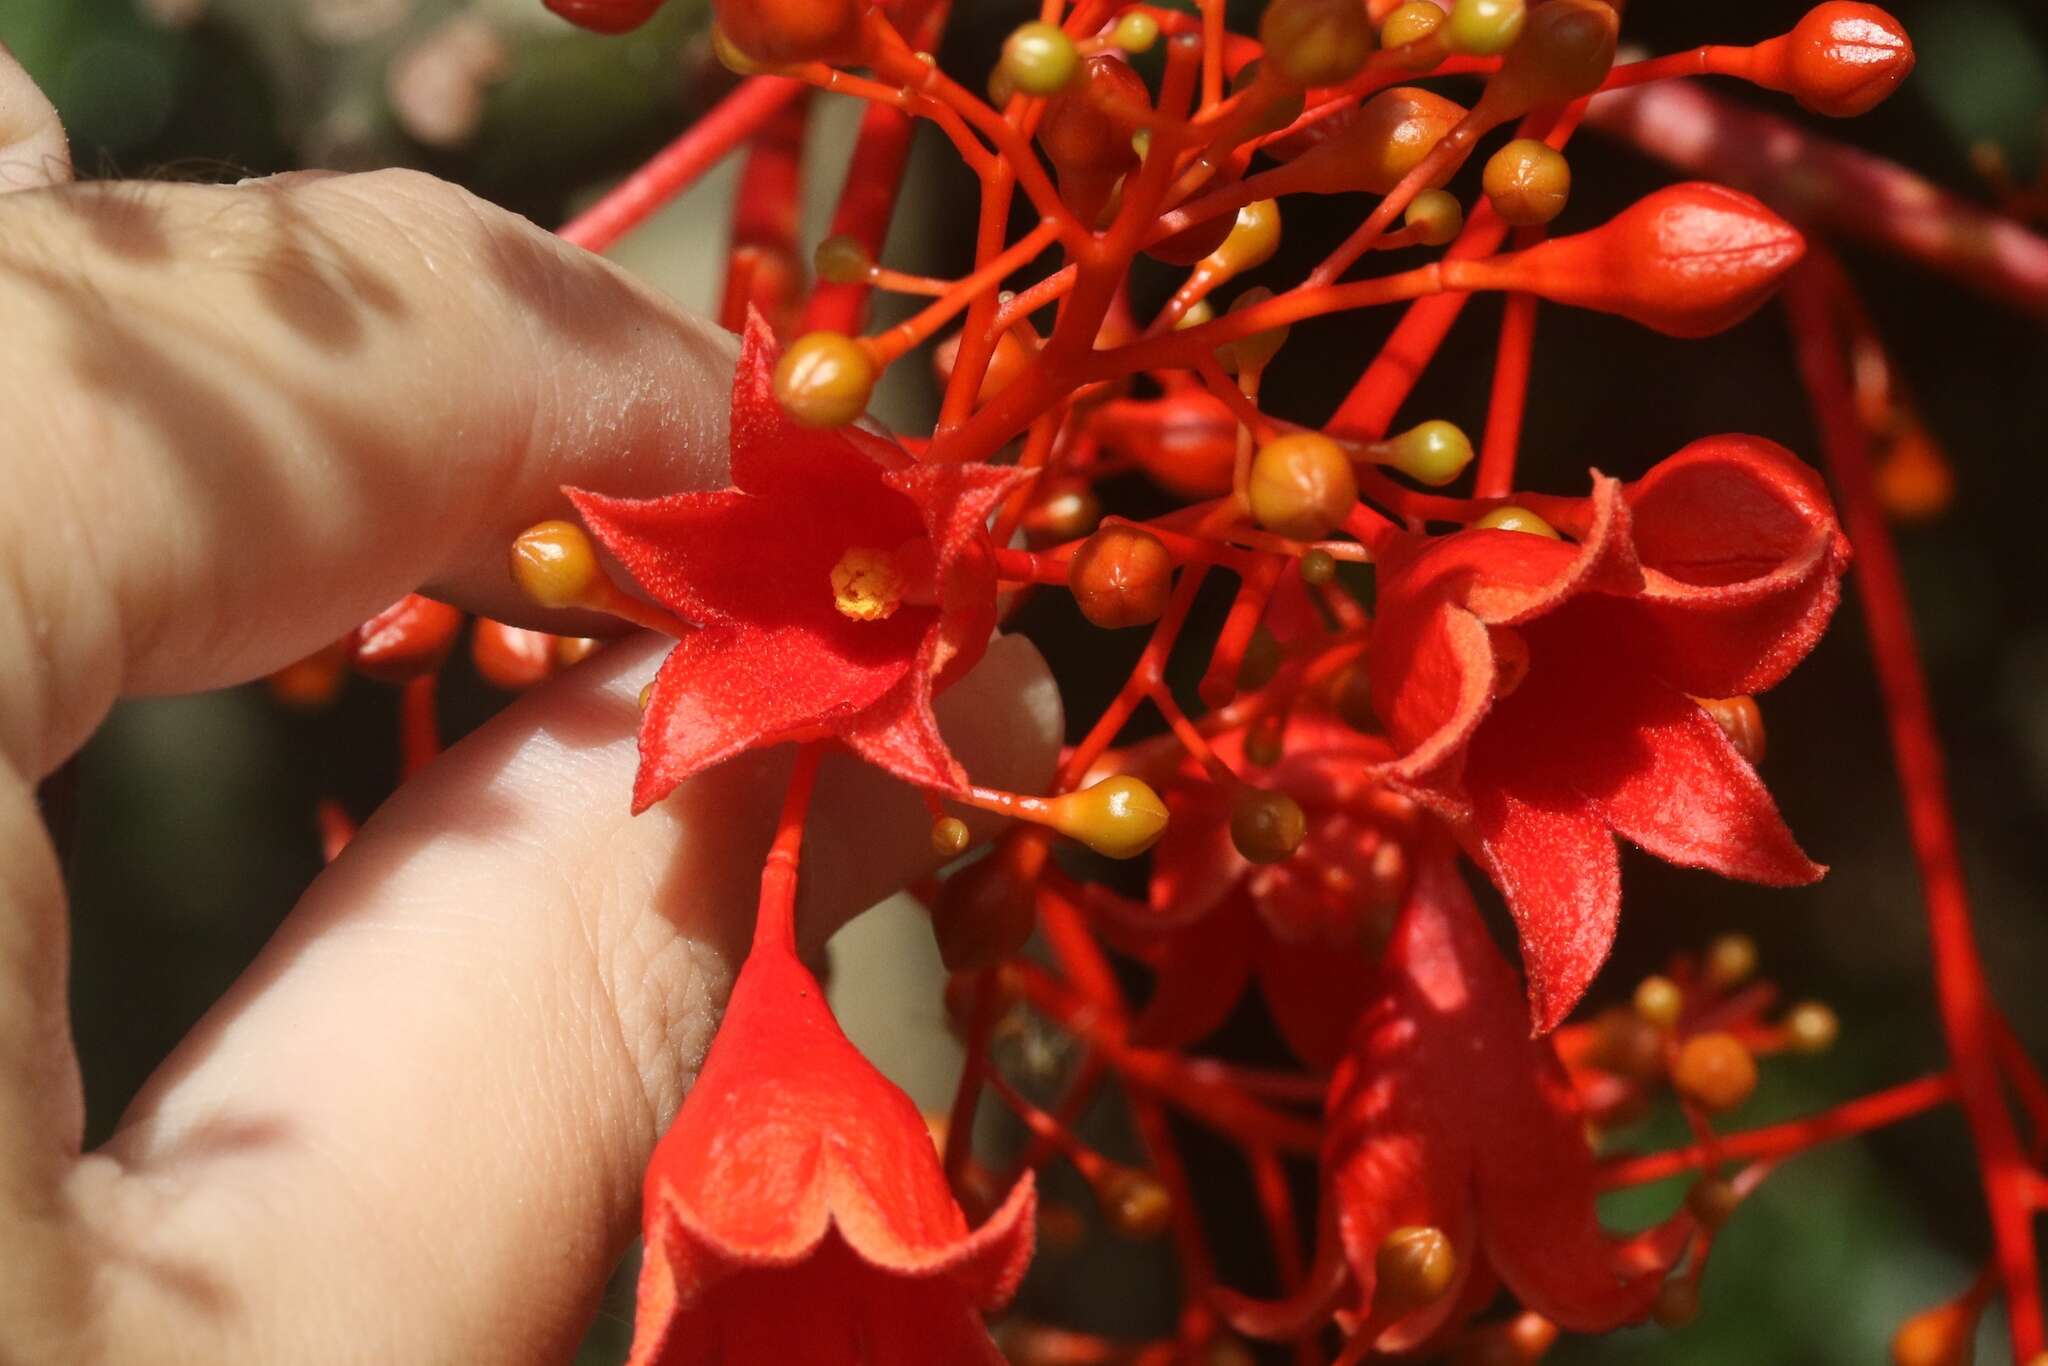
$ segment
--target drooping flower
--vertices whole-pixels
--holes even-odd
[[[985,523],[993,506],[1017,482],[1017,471],[980,464],[920,465],[890,442],[853,428],[822,430],[800,426],[786,416],[771,392],[777,347],[758,315],[749,322],[735,383],[731,421],[731,489],[633,501],[572,489],[569,494],[592,531],[655,600],[700,628],[679,642],[657,674],[644,714],[633,809],[642,811],[696,772],[747,749],[808,737],[835,736],[868,761],[917,785],[958,791],[967,779],[940,736],[930,703],[934,692],[980,659],[995,624],[995,569]]]
[[[1285,734],[1285,756],[1259,780],[1298,803],[1306,816],[1306,837],[1292,856],[1271,864],[1252,864],[1231,840],[1231,797],[1192,766],[1164,795],[1174,815],[1154,855],[1147,924],[1103,926],[1154,969],[1156,989],[1134,1027],[1134,1039],[1153,1046],[1184,1047],[1218,1028],[1255,977],[1277,1028],[1300,1059],[1325,1070],[1338,1060],[1375,978],[1376,955],[1409,888],[1408,842],[1420,817],[1413,803],[1371,780],[1371,773],[1392,757],[1387,745],[1321,713],[1305,712],[1294,717]],[[1242,767],[1242,731],[1217,739],[1217,754],[1234,767]]]
[[[796,958],[786,910],[762,912],[781,915],[780,927],[758,935],[702,1071],[649,1166],[645,1182],[644,1255],[631,1366],[732,1366],[736,1363],[804,1363],[808,1366],[860,1366],[879,1361],[1001,1366],[980,1314],[1008,1302],[1031,1259],[1035,1195],[1028,1173],[984,1225],[972,1231],[947,1185],[927,1126],[908,1097],[884,1078],[844,1037],[815,979]]]
[[[1837,601],[1849,550],[1816,473],[1771,441],[1724,435],[1691,444],[1627,487],[1598,475],[1588,500],[1531,500],[1577,542],[1521,532],[1474,528],[1435,539],[1395,534],[1380,546],[1379,613],[1372,654],[1372,699],[1401,755],[1388,776],[1447,819],[1505,895],[1518,924],[1536,1027],[1553,1029],[1577,1001],[1609,952],[1620,908],[1616,833],[1662,859],[1768,885],[1806,884],[1824,872],[1798,848],[1761,781],[1698,700],[1753,694],[1775,685],[1816,643]]]
[[[1596,1218],[1596,1167],[1571,1083],[1547,1039],[1530,1037],[1516,975],[1496,950],[1450,858],[1421,859],[1411,896],[1387,951],[1382,985],[1333,1080],[1328,1106],[1324,1169],[1336,1210],[1337,1238],[1356,1293],[1346,1301],[1383,1352],[1410,1349],[1489,1301],[1496,1278],[1527,1308],[1572,1331],[1601,1332],[1645,1315],[1690,1226],[1682,1219],[1629,1238],[1610,1237]],[[1419,1306],[1374,1306],[1380,1249],[1394,1229],[1420,1226],[1443,1231],[1456,1257],[1456,1272],[1442,1294]]]

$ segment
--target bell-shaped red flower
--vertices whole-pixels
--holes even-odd
[[[852,1366],[875,1362],[1001,1365],[979,1313],[1009,1301],[1031,1258],[1036,1195],[1028,1173],[993,1216],[973,1232],[947,1186],[928,1128],[912,1103],[851,1046],[829,1011],[820,986],[794,954],[789,901],[770,892],[777,872],[772,858],[764,883],[762,923],[704,1067],[648,1168],[645,1186],[645,1248],[631,1366],[732,1366],[744,1362]]]
[[[1218,1028],[1255,977],[1278,1029],[1298,1058],[1322,1070],[1334,1066],[1370,993],[1378,952],[1410,887],[1408,842],[1421,819],[1414,804],[1371,778],[1393,755],[1383,740],[1361,734],[1326,714],[1302,712],[1289,722],[1282,761],[1260,776],[1261,785],[1295,799],[1306,815],[1306,839],[1290,857],[1271,864],[1252,864],[1237,850],[1231,835],[1232,797],[1192,766],[1164,795],[1173,816],[1153,857],[1148,913],[1142,927],[1104,924],[1104,929],[1153,968],[1155,991],[1133,1027],[1133,1040],[1155,1046],[1184,1047]],[[1241,770],[1242,731],[1217,739],[1218,756]]]
[[[1771,441],[1728,435],[1692,443],[1628,487],[1597,475],[1589,500],[1530,500],[1577,543],[1521,532],[1474,528],[1436,539],[1394,534],[1380,544],[1379,611],[1371,661],[1373,702],[1402,755],[1389,775],[1450,822],[1505,895],[1519,927],[1537,1029],[1553,1029],[1576,1003],[1608,954],[1619,913],[1618,834],[1667,861],[1769,885],[1806,884],[1825,871],[1801,852],[1756,773],[1697,700],[1757,693],[1777,683],[1816,643],[1836,603],[1849,551],[1817,474]]]
[[[958,791],[967,779],[941,737],[930,705],[934,690],[966,670],[983,654],[995,623],[995,568],[986,523],[993,506],[1018,481],[1017,471],[980,464],[920,465],[890,442],[853,428],[817,430],[788,419],[771,392],[777,345],[758,314],[749,321],[731,403],[731,490],[630,501],[572,489],[569,495],[594,533],[655,600],[700,628],[680,641],[657,674],[643,717],[633,809],[644,810],[692,774],[744,750],[795,739],[835,736],[868,761],[920,786]]]
[[[1644,1316],[1691,1226],[1682,1218],[1624,1240],[1609,1236],[1596,1215],[1596,1167],[1572,1086],[1547,1039],[1529,1037],[1516,975],[1495,948],[1452,861],[1425,858],[1387,952],[1382,990],[1365,1015],[1330,1090],[1324,1163],[1340,1246],[1356,1293],[1350,1307],[1382,1352],[1410,1349],[1491,1300],[1496,1278],[1527,1308],[1572,1331],[1600,1332]],[[1455,1274],[1441,1294],[1424,1304],[1375,1305],[1379,1252],[1388,1234],[1407,1225],[1441,1229],[1457,1257]]]

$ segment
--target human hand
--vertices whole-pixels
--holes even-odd
[[[563,511],[562,483],[636,495],[723,485],[730,341],[596,260],[444,184],[410,173],[283,179],[237,187],[69,185],[55,115],[0,52],[0,187],[0,283],[0,802],[0,1360],[35,1362],[555,1362],[569,1355],[636,1223],[641,1169],[706,1047],[750,916],[788,755],[748,755],[707,774],[643,817],[629,820],[637,692],[660,656],[658,641],[624,641],[518,703],[408,784],[314,884],[266,951],[153,1078],[105,1149],[81,1155],[82,1102],[66,1007],[65,903],[57,860],[35,812],[34,785],[78,748],[118,697],[193,691],[252,679],[310,652],[413,588],[518,620],[504,549],[519,528]],[[929,817],[911,792],[851,764],[827,777],[808,831],[805,912],[813,938],[930,864]],[[1005,640],[939,705],[949,742],[982,780],[1023,791],[1043,785],[1058,737],[1058,697],[1029,645]]]

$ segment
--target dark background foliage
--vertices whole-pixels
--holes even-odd
[[[0,32],[63,109],[84,173],[219,179],[309,165],[421,164],[549,223],[586,188],[632,166],[724,88],[696,38],[703,4],[678,0],[642,35],[610,42],[572,34],[525,0],[147,0],[8,0]],[[319,864],[311,808],[328,795],[364,814],[394,780],[393,694],[358,682],[329,713],[291,714],[258,690],[121,708],[80,759],[74,809],[75,1009],[95,1137],[107,1133],[141,1080],[260,946]],[[2035,1054],[2048,1056],[2048,914],[2048,614],[2035,477],[2048,442],[2048,353],[2039,324],[1920,267],[1848,245],[1843,252],[1959,480],[1955,505],[1939,520],[1900,533],[1945,740],[1984,949],[1995,984]],[[1765,772],[1807,848],[1835,870],[1817,890],[1764,893],[1630,856],[1621,943],[1595,1000],[1620,999],[1643,974],[1723,929],[1750,932],[1788,996],[1829,999],[1845,1019],[1843,1043],[1826,1059],[1773,1062],[1741,1125],[1781,1119],[1941,1065],[1917,891],[1854,595],[1816,656],[1764,702],[1773,751]],[[1717,1248],[1701,1319],[1679,1335],[1644,1329],[1559,1350],[1562,1362],[1841,1363],[1874,1361],[1897,1319],[1962,1287],[1987,1242],[1962,1121],[1946,1113],[1790,1164],[1749,1204]],[[1708,342],[1671,342],[1610,318],[1544,310],[1523,447],[1526,485],[1572,491],[1589,465],[1627,476],[1700,434],[1752,430],[1812,454],[1812,428],[1775,310]],[[1985,198],[1967,153],[1979,141],[1999,145],[2022,174],[2040,165],[2048,85],[2048,14],[2027,0],[1898,0],[1922,56],[1913,80],[1873,115],[1822,131],[1892,157],[1961,195]],[[1157,1257],[1122,1248],[1040,1261],[1026,1305],[1110,1330],[1157,1329],[1169,1307]],[[394,69],[460,12],[493,23],[505,64],[461,138],[421,142],[437,111],[392,100]],[[1266,389],[1274,410],[1312,421],[1326,415],[1392,319],[1346,315],[1301,325]],[[1138,644],[1085,629],[1066,602],[1046,599],[1021,620],[1056,664],[1078,723],[1114,689]],[[1803,4],[1728,0],[1720,4],[1631,6],[1624,37],[1655,53],[1706,41],[1749,42],[1787,28]],[[1476,300],[1405,412],[1482,424],[1498,303]],[[1573,144],[1574,196],[1560,229],[1592,225],[1668,176],[1650,160],[1588,134]],[[973,187],[935,157],[931,191],[907,205],[897,232],[910,259],[937,271],[961,268]],[[1002,34],[1036,6],[974,0],[942,57],[970,82],[989,67]],[[1255,1222],[1220,1153],[1210,1169],[1216,1225],[1246,1285],[1259,1284]],[[1289,213],[1287,247],[1268,275],[1296,276],[1356,220],[1343,202]],[[459,732],[500,703],[458,667],[445,718]],[[594,1332],[588,1361],[618,1360],[624,1299]],[[1676,1197],[1670,1189],[1616,1201],[1617,1222],[1652,1218]],[[1247,1009],[1224,1046],[1257,1053],[1269,1034]],[[1142,486],[1108,490],[1133,509],[1153,498]]]

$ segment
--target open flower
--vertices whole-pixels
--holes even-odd
[[[824,1003],[822,991],[785,940],[753,948],[701,1074],[647,1170],[645,1242],[632,1366],[733,1366],[737,1363],[803,1363],[807,1366],[852,1366],[873,1361],[1001,1364],[979,1312],[1008,1302],[1031,1257],[1035,1198],[1028,1174],[982,1227],[971,1232],[946,1183],[927,1127],[908,1097],[879,1074],[846,1039]]]
[[[1286,755],[1260,781],[1297,801],[1306,816],[1306,837],[1292,856],[1272,864],[1253,864],[1237,851],[1231,836],[1231,798],[1193,766],[1164,794],[1174,816],[1154,853],[1148,924],[1128,944],[1157,974],[1154,994],[1134,1027],[1134,1038],[1152,1046],[1181,1047],[1214,1032],[1256,976],[1276,1025],[1297,1057],[1320,1068],[1334,1066],[1369,995],[1377,955],[1410,884],[1407,849],[1419,816],[1413,803],[1372,781],[1370,774],[1392,756],[1386,745],[1318,712],[1294,716],[1285,735]],[[1226,762],[1241,767],[1242,731],[1219,737],[1215,747]]]
[[[1598,475],[1588,500],[1530,500],[1577,543],[1521,532],[1476,528],[1437,538],[1395,535],[1380,546],[1379,612],[1372,656],[1372,699],[1402,755],[1388,775],[1449,820],[1504,894],[1519,926],[1536,1027],[1553,1029],[1579,999],[1610,950],[1620,907],[1616,833],[1665,860],[1771,886],[1809,883],[1824,872],[1800,851],[1759,778],[1698,700],[1752,694],[1776,684],[1816,643],[1836,603],[1849,548],[1815,472],[1763,438],[1729,435],[1694,442],[1627,487]]]
[[[816,430],[789,421],[771,392],[776,345],[759,316],[749,320],[731,404],[731,489],[630,501],[572,489],[570,497],[593,532],[655,600],[700,628],[679,643],[657,674],[644,714],[633,809],[642,811],[696,772],[747,749],[803,738],[834,735],[869,762],[920,786],[958,791],[967,780],[940,735],[930,704],[934,689],[968,669],[984,652],[995,623],[995,569],[986,524],[991,509],[1018,479],[1017,471],[980,464],[918,465],[891,443],[852,428]]]
[[[1567,1329],[1595,1333],[1644,1316],[1690,1228],[1683,1218],[1627,1239],[1610,1237],[1596,1219],[1596,1168],[1571,1084],[1547,1039],[1529,1037],[1516,974],[1497,952],[1450,858],[1424,859],[1386,955],[1382,990],[1363,1018],[1329,1093],[1324,1169],[1336,1211],[1337,1239],[1357,1294],[1347,1300],[1380,1351],[1410,1349],[1491,1300],[1496,1278],[1524,1305]],[[1441,1230],[1455,1256],[1455,1272],[1438,1295],[1423,1304],[1375,1304],[1380,1249],[1394,1229],[1421,1226]]]

